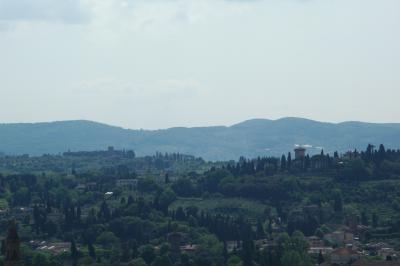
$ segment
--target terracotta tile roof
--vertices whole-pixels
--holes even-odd
[[[350,265],[355,266],[400,266],[400,262],[398,261],[368,261],[360,259],[361,260],[358,260],[352,264]]]
[[[356,251],[348,248],[337,248],[339,249],[335,249],[332,253],[334,255],[354,255],[359,254]]]

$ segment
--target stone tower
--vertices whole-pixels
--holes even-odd
[[[306,153],[305,155],[306,149],[303,147],[300,146],[298,147],[294,150],[295,152],[295,157],[296,161],[298,159],[304,159],[306,155]]]
[[[20,266],[21,264],[20,243],[19,237],[17,231],[17,226],[15,220],[13,220],[9,228],[8,235],[6,239],[6,247],[5,262],[4,266]]]

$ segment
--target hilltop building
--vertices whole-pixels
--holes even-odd
[[[339,265],[337,266],[344,265],[350,265],[356,261],[360,258],[360,255],[356,251],[349,248],[337,248],[339,249],[335,249],[331,254],[331,265]]]
[[[138,179],[120,179],[116,181],[116,186],[119,187],[132,190],[133,189],[135,189],[136,190],[138,186]]]
[[[296,161],[298,159],[304,159],[306,155],[306,149],[303,147],[300,146],[294,149],[295,153],[295,157]]]

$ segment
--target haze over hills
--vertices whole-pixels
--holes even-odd
[[[99,150],[112,146],[118,149],[134,149],[138,155],[148,155],[153,154],[157,151],[164,152],[178,152],[202,157],[208,160],[217,160],[236,159],[241,156],[251,157],[264,155],[271,156],[278,156],[292,150],[297,145],[307,145],[309,154],[319,153],[322,147],[327,154],[337,150],[341,152],[356,149],[364,149],[368,143],[377,144],[383,143],[388,148],[400,149],[400,124],[383,124],[356,122],[328,123],[299,118],[283,118],[278,120],[256,119],[250,120],[228,127],[222,126],[186,128],[181,127],[159,130],[132,130],[84,120],[43,123],[0,124],[0,151],[6,154],[21,154],[40,155],[45,153],[58,154],[66,151]]]

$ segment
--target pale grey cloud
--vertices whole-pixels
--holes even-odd
[[[0,21],[12,23],[32,21],[39,21],[58,22],[75,24],[84,22],[89,19],[89,11],[81,0],[0,0]]]
[[[399,0],[258,0],[250,1],[212,0],[0,0],[0,28],[7,29],[0,32],[0,122],[76,119],[81,118],[96,120],[133,128],[150,128],[228,124],[255,117],[276,118],[287,116],[300,116],[326,121],[356,120],[398,122],[399,107],[397,100],[400,96],[400,36],[398,32],[400,25]],[[71,26],[73,22],[82,24],[77,27]],[[24,107],[15,109],[15,102]]]
[[[195,22],[211,16],[223,16],[227,13],[240,10],[231,9],[233,5],[243,3],[251,3],[263,0],[161,0],[63,0],[0,0],[0,29],[13,28],[12,26],[19,23],[25,23],[25,25],[31,23],[43,22],[52,23],[56,22],[68,24],[84,24],[92,21],[94,25],[103,27],[118,24],[118,25],[125,24],[126,27],[135,28],[150,26],[158,24],[171,23],[179,23],[183,22],[188,23]],[[242,4],[239,8],[243,8]]]

